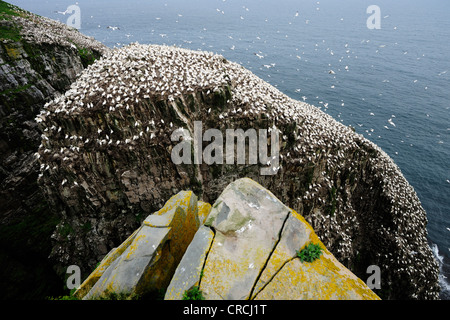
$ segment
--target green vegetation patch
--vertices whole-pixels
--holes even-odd
[[[25,17],[30,13],[18,7],[8,3],[4,1],[0,1],[0,40],[5,40],[20,41],[22,38],[20,33],[21,31],[21,27],[14,23],[12,16],[20,17]]]
[[[94,298],[94,300],[140,300],[140,296],[138,294],[126,292],[119,292],[107,291],[100,296]]]
[[[91,50],[84,48],[79,48],[78,51],[78,53],[82,61],[82,63],[85,68],[90,65],[94,63],[96,59],[94,55]]]
[[[16,42],[21,40],[22,38],[20,33],[21,29],[15,24],[11,21],[1,21],[0,19],[0,40],[11,40]]]
[[[322,253],[322,249],[319,244],[317,244],[309,243],[305,248],[299,251],[295,251],[297,252],[297,256],[300,258],[301,262],[312,262],[319,258]]]
[[[20,16],[22,12],[23,14],[25,11],[14,5],[8,3],[4,1],[0,1],[0,14],[9,15]]]
[[[21,86],[14,88],[5,90],[1,92],[0,91],[0,95],[11,96],[12,96],[19,93],[23,92],[30,88],[32,85],[30,84],[26,84],[28,85]]]
[[[191,289],[187,290],[183,293],[183,297],[182,300],[205,300],[205,299],[202,292],[198,286],[193,286]]]

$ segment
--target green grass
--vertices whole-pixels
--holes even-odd
[[[19,16],[26,11],[14,5],[8,3],[4,1],[0,1],[0,14],[10,15]]]
[[[199,288],[198,286],[195,286],[188,290],[187,290],[183,293],[183,297],[182,300],[205,300],[205,299],[202,292]]]
[[[87,233],[92,230],[92,225],[90,221],[89,221],[85,223],[81,226],[82,231],[85,233]]]
[[[78,51],[78,53],[82,61],[82,63],[85,68],[90,65],[94,63],[96,59],[91,50],[84,48],[79,48]]]
[[[140,296],[136,294],[132,293],[131,294],[126,292],[117,292],[105,291],[102,295],[94,297],[90,300],[140,300]],[[72,290],[70,294],[70,295],[54,297],[49,297],[46,299],[51,300],[81,300],[77,298],[72,294],[76,291]]]
[[[4,25],[0,26],[0,40],[12,40],[16,42],[21,40],[22,38],[20,34],[20,30],[21,30],[17,25],[11,22],[12,26],[8,26]]]
[[[0,95],[4,95],[8,96],[17,94],[27,90],[28,89],[32,86],[31,84],[27,84],[27,85],[17,87],[12,89],[8,89],[4,91],[0,92]]]
[[[12,22],[11,16],[25,16],[28,12],[16,6],[10,4],[4,1],[0,1],[0,20],[10,21],[8,22],[3,22],[0,26],[0,40],[7,40],[20,41],[22,38],[20,34],[21,28]]]
[[[126,292],[114,292],[106,290],[103,294],[92,299],[93,300],[140,300],[141,297],[138,294]]]
[[[69,295],[67,296],[52,297],[48,297],[47,300],[79,300],[79,299],[71,295]]]
[[[322,249],[319,244],[317,244],[309,243],[305,248],[300,251],[297,251],[297,256],[300,258],[301,262],[312,262],[319,258],[322,253]]]
[[[135,294],[132,294],[124,292],[108,292],[108,291],[104,293],[104,294],[94,300],[139,300],[139,295]]]
[[[74,234],[74,231],[73,227],[69,224],[64,223],[59,229],[58,232],[62,237],[67,239],[67,238],[70,234]]]

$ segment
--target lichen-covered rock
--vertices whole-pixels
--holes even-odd
[[[223,299],[227,300],[252,299],[278,300],[301,299],[378,299],[380,298],[350,271],[337,261],[318,238],[311,227],[301,216],[281,203],[272,193],[250,179],[240,179],[230,184],[219,197],[213,207],[206,223],[210,228],[209,233],[206,227],[199,229],[176,271],[165,297],[167,299],[182,299],[182,293],[197,285],[206,299]],[[319,258],[311,262],[301,262],[296,253],[310,243],[320,245],[323,251]]]
[[[84,281],[79,288],[75,291],[74,296],[80,299],[84,297],[89,293],[92,288],[103,275],[113,262],[117,260],[130,245],[134,240],[137,233],[141,230],[142,226],[134,232],[117,248],[113,248],[102,260],[96,268]]]
[[[240,179],[230,184],[219,197],[214,205],[208,218],[206,224],[215,230],[215,237],[203,270],[203,277],[201,283],[201,288],[208,299],[223,299],[236,300],[249,298],[253,287],[279,239],[279,234],[290,210],[270,193],[250,179]]]
[[[346,268],[332,255],[318,238],[311,226],[299,215],[292,210],[281,232],[280,240],[273,252],[254,289],[252,295],[253,299],[271,300],[275,299],[290,300],[288,299],[303,300],[378,300],[379,298],[365,283]],[[312,262],[302,261],[297,257],[297,252],[306,247],[310,243],[318,245],[323,249],[320,257]]]
[[[382,275],[382,288],[376,292],[383,298],[406,298],[433,299],[438,297],[438,267],[427,242],[426,215],[415,192],[388,155],[374,144],[313,106],[291,99],[241,66],[215,54],[164,46],[134,44],[109,52],[85,71],[65,95],[49,103],[37,118],[44,133],[39,154],[42,168],[40,182],[53,208],[60,213],[61,221],[55,233],[52,257],[62,266],[78,263],[86,272],[112,248],[121,243],[141,222],[143,217],[157,210],[175,193],[184,190],[192,190],[205,202],[213,203],[227,185],[238,178],[249,177],[274,193],[283,203],[305,217],[330,252],[359,278],[365,277],[368,265],[379,265]],[[224,132],[228,129],[263,129],[279,133],[280,155],[278,165],[271,167],[275,175],[261,175],[261,169],[267,169],[267,163],[226,164],[212,163],[175,164],[172,160],[172,151],[176,143],[170,139],[175,129],[184,128],[194,137],[195,121],[202,121],[202,134],[210,127]],[[268,147],[273,145],[268,138]]]
[[[204,224],[205,221],[209,214],[211,209],[211,205],[209,203],[201,201],[198,201],[198,213],[199,221],[201,225]]]
[[[165,300],[181,300],[186,292],[193,287],[198,286],[201,278],[205,260],[210,248],[212,242],[214,238],[214,233],[209,227],[201,226],[195,235],[192,241],[189,245],[172,278],[170,284],[165,293]]]
[[[174,196],[167,202],[163,208],[154,214],[147,217],[140,228],[138,229],[119,247],[108,254],[74,294],[79,298],[88,299],[96,299],[102,297],[107,297],[111,293],[118,293],[130,296],[136,295],[143,296],[157,294],[161,291],[165,291],[179,262],[192,239],[200,226],[197,197],[191,192],[184,191]]]
[[[211,299],[380,299],[365,284],[339,262],[324,246],[308,223],[298,214],[284,205],[269,191],[250,179],[244,178],[231,183],[222,193],[210,211],[205,225],[199,225],[200,210],[196,197],[192,192],[182,192],[171,198],[162,209],[147,218],[141,226],[120,246],[109,253],[75,293],[76,297],[86,299],[108,298],[112,294],[131,297],[135,295],[144,296],[165,291],[165,300],[182,300],[186,292],[195,286],[199,288],[204,298]],[[296,253],[310,243],[318,244],[324,252],[313,262],[301,261]]]
[[[311,263],[306,262],[302,263],[299,258],[288,260],[282,267],[259,293],[255,296],[254,300],[357,300],[379,300],[379,297],[363,282],[347,269],[343,266],[332,256],[327,251],[321,258],[316,260]]]
[[[312,229],[304,219],[294,211],[290,210],[279,237],[279,240],[276,246],[267,262],[265,267],[253,289],[252,297],[254,298],[272,280],[274,276],[278,274],[281,269],[284,268],[285,264],[297,257],[297,251],[299,251],[307,244],[311,242],[316,243],[320,242]],[[294,296],[284,295],[290,299],[294,299]]]

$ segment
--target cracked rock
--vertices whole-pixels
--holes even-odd
[[[231,183],[217,199],[206,222],[210,229],[203,227],[197,232],[192,243],[188,248],[172,279],[166,299],[180,299],[184,291],[198,285],[205,299],[222,299],[226,300],[249,299],[275,299],[279,300],[302,299],[380,299],[377,295],[362,281],[346,268],[328,251],[310,226],[301,215],[288,208],[269,191],[250,179],[244,178]],[[311,242],[321,246],[323,253],[320,258],[312,262],[301,262],[296,252]],[[209,245],[214,230],[215,234],[211,245]]]

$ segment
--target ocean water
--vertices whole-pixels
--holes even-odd
[[[70,4],[78,4],[81,14],[81,32],[95,38],[110,47],[119,47],[133,42],[174,45],[185,48],[212,51],[241,64],[291,97],[313,104],[343,123],[355,127],[358,132],[377,144],[391,156],[416,191],[428,216],[428,231],[430,245],[440,265],[441,299],[450,299],[450,43],[450,2],[446,0],[410,1],[366,0],[304,0],[199,0],[186,1],[178,0],[83,0],[73,1],[11,0],[10,2],[32,12],[66,23],[71,14],[62,14]],[[366,9],[375,3],[380,9],[380,29],[369,29],[367,23],[372,14]]]

